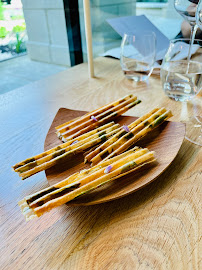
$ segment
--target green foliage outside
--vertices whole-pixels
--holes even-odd
[[[24,19],[23,15],[15,15],[11,16],[11,19],[14,20]]]
[[[25,23],[21,25],[17,25],[13,27],[12,32],[15,34],[24,32],[26,29]],[[11,32],[7,30],[6,27],[0,27],[0,38],[4,38]]]
[[[5,38],[8,33],[8,32],[5,27],[0,27],[0,38]]]
[[[23,38],[20,37],[19,33],[16,33],[16,38],[15,49],[16,53],[18,53],[22,52],[22,51],[21,47],[23,42]]]
[[[0,20],[4,20],[4,8],[2,3],[1,0],[0,1]]]
[[[26,47],[25,45],[24,38],[19,35],[21,34],[17,33],[16,34],[16,41],[14,42],[10,42],[9,45],[10,49],[16,53],[18,54],[26,51]]]
[[[18,25],[14,26],[12,31],[15,33],[23,32],[27,29],[26,28],[25,24],[21,24],[23,25]]]

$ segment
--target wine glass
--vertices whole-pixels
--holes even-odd
[[[199,0],[174,0],[174,6],[177,12],[187,21],[188,21],[191,26],[190,45],[189,51],[188,54],[188,62],[190,58],[191,48],[195,38],[196,32],[198,27],[196,23],[196,13]]]
[[[182,102],[181,121],[186,124],[186,134],[185,138],[195,144],[202,146],[202,131],[201,102],[199,95],[202,88],[202,40],[195,40],[195,43],[192,48],[191,52],[191,56],[188,62],[186,58],[189,48],[188,39],[175,39],[170,41],[170,44],[167,52],[163,60],[161,68],[161,78],[163,89],[166,95],[173,100]]]
[[[196,24],[202,31],[202,0],[200,0],[197,7],[196,18]]]

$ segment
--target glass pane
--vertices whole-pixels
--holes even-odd
[[[111,18],[127,16],[146,15],[149,20],[165,35],[170,39],[174,38],[180,31],[180,28],[182,20],[181,16],[175,11],[174,7],[173,0],[140,0],[136,1],[132,0],[90,0],[91,12],[92,35],[93,37],[93,51],[94,57],[96,57],[111,49],[120,47],[121,38],[115,31],[107,22],[106,20]],[[83,58],[85,62],[87,59],[87,55],[85,35],[84,21],[83,4],[83,0],[79,0],[79,6],[81,37],[82,42]]]
[[[106,21],[107,19],[116,17],[136,15],[136,1],[130,0],[124,0],[126,1],[120,0],[90,0],[91,10],[92,37],[93,39],[93,51],[94,57],[98,56],[112,48],[119,47],[121,42],[121,38],[112,28]],[[80,25],[81,31],[82,44],[83,54],[84,61],[86,61],[87,52],[86,47],[85,32],[84,23],[83,0],[79,0]]]

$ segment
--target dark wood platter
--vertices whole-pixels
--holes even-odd
[[[67,204],[76,205],[90,205],[102,203],[125,196],[147,185],[156,179],[159,175],[165,171],[168,166],[172,163],[180,148],[185,135],[185,127],[183,123],[167,121],[150,133],[144,138],[136,143],[137,146],[146,147],[150,150],[156,152],[156,157],[157,161],[153,164],[149,164],[143,167],[139,170],[122,177],[91,192]],[[45,171],[47,179],[50,185],[52,185],[64,179],[70,175],[85,168],[89,168],[89,165],[83,163],[84,158],[82,153],[73,159],[64,160],[61,164],[53,167]],[[60,108],[55,117],[49,130],[45,140],[44,149],[47,150],[62,143],[57,137],[55,131],[55,127],[61,124],[86,113],[87,112]],[[122,125],[126,125],[134,121],[138,117],[126,116],[121,116],[115,121]]]

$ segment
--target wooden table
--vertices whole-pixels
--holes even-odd
[[[65,205],[53,210],[40,218],[26,223],[17,202],[25,196],[49,185],[43,172],[24,181],[20,180],[17,174],[11,171],[11,165],[42,151],[46,133],[59,107],[66,107],[72,109],[91,110],[121,97],[129,93],[135,93],[143,102],[129,111],[128,115],[141,116],[157,105],[164,106],[171,109],[174,114],[173,121],[180,121],[181,103],[170,100],[163,93],[159,77],[151,76],[148,83],[143,82],[136,85],[131,81],[123,77],[118,60],[99,58],[95,60],[95,79],[88,79],[88,73],[87,64],[82,64],[68,70],[0,96],[0,122],[1,126],[0,139],[0,182],[0,269],[77,269],[81,270],[86,269],[178,269],[200,269],[201,249],[201,216],[200,212],[201,202],[200,198],[201,184],[201,148],[185,140],[176,158],[167,170],[153,183],[137,192],[118,200],[99,205],[85,207],[81,206],[72,207]],[[191,109],[194,103],[195,110],[200,110],[200,94],[188,105]]]

